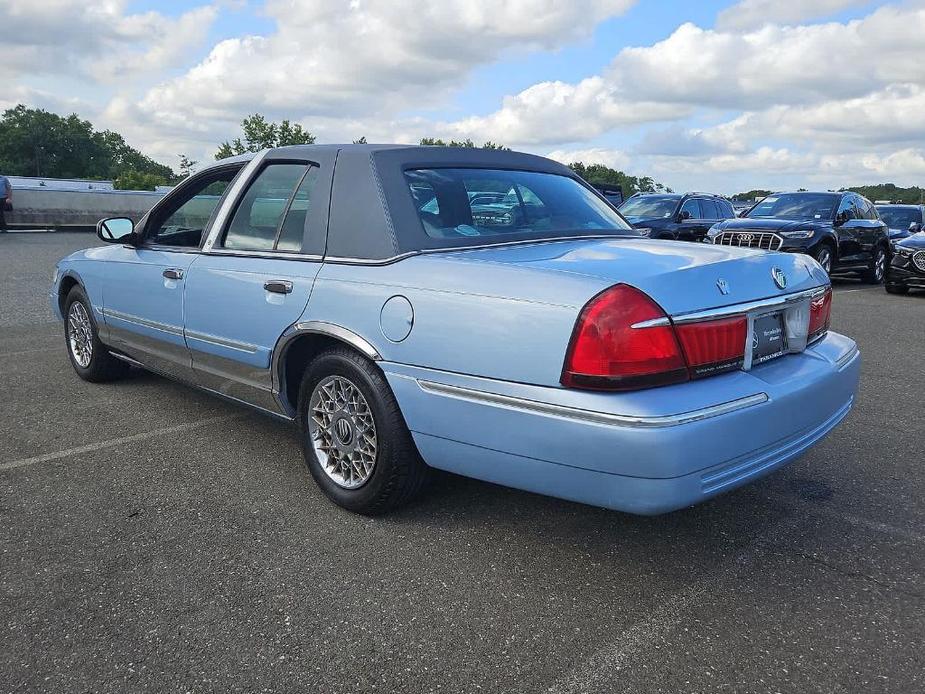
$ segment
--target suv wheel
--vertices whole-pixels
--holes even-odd
[[[821,243],[812,254],[812,255],[822,267],[825,270],[826,274],[831,274],[833,261],[833,255],[831,247],[828,243]]]
[[[420,457],[393,394],[381,372],[375,365],[348,348],[334,348],[319,355],[308,367],[302,381],[299,398],[299,420],[304,458],[315,481],[329,499],[348,510],[367,515],[378,515],[408,503],[420,492],[427,480],[429,469]]]
[[[887,254],[885,249],[880,245],[876,250],[870,266],[866,271],[862,273],[862,280],[871,284],[879,284],[883,282],[887,261]]]

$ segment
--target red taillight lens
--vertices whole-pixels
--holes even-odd
[[[832,296],[832,291],[829,287],[823,295],[812,300],[810,304],[810,312],[808,334],[808,341],[815,339],[828,331],[830,323]]]
[[[724,319],[677,325],[676,331],[693,378],[710,375],[723,371],[741,367],[744,361],[745,345],[748,321],[744,315]]]
[[[626,390],[686,381],[689,377],[686,364],[673,329],[664,311],[649,297],[638,289],[625,285],[616,285],[595,296],[583,309],[578,319],[566,357],[561,382],[566,387],[618,390]],[[631,327],[642,322],[664,320],[666,324],[647,327]]]

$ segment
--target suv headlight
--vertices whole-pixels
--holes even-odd
[[[787,231],[779,232],[781,236],[786,238],[793,239],[804,239],[812,237],[814,232],[813,230],[799,230],[795,231]]]
[[[649,228],[636,228],[635,230],[640,234],[647,237],[651,235],[653,229]]]

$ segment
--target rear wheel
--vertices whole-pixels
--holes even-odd
[[[880,284],[884,278],[887,262],[887,252],[881,245],[875,251],[874,256],[868,269],[862,273],[862,280],[867,283],[874,284]]]
[[[833,261],[833,254],[831,246],[827,243],[822,243],[813,251],[812,255],[822,267],[825,270],[826,274],[831,274]]]
[[[363,357],[347,348],[334,348],[319,355],[308,367],[302,381],[299,399],[299,419],[304,457],[314,480],[331,501],[349,510],[366,515],[382,514],[410,502],[424,488],[429,469],[420,457],[391,390],[378,368]]]
[[[80,378],[90,382],[104,382],[114,380],[124,375],[128,370],[128,365],[112,356],[99,339],[97,326],[93,318],[92,307],[83,289],[75,285],[70,291],[65,302],[65,339],[69,358],[75,371]]]

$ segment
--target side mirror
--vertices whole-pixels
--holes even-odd
[[[908,230],[912,233],[917,233],[922,230],[921,229],[921,224],[916,222],[911,222]]]
[[[848,216],[846,212],[842,212],[837,214],[834,220],[834,226],[840,226],[844,224],[848,220]]]
[[[135,240],[134,229],[134,223],[130,218],[122,217],[102,219],[97,225],[96,232],[99,239],[107,243],[128,243],[133,244]]]
[[[691,218],[692,214],[687,210],[682,210],[679,214],[679,220],[683,222]]]

